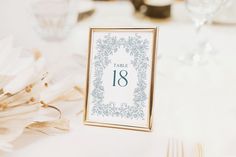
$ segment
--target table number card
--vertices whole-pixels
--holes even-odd
[[[88,62],[85,108],[84,120],[85,124],[92,125],[110,127],[129,129],[135,130],[150,131],[151,129],[151,123],[153,100],[155,57],[157,28],[90,28],[90,42]]]

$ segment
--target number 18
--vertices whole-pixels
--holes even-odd
[[[113,86],[116,86],[117,83],[120,87],[124,87],[128,85],[128,81],[126,77],[127,77],[128,73],[126,70],[121,70],[119,73],[120,78],[117,80],[117,76],[115,75],[117,75],[117,71],[115,70],[113,70]]]

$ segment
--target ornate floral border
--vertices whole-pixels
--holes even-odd
[[[146,75],[147,69],[149,65],[149,59],[146,52],[149,48],[148,46],[149,42],[147,39],[144,39],[136,33],[136,34],[127,38],[118,38],[108,33],[103,38],[96,41],[96,47],[95,47],[98,52],[94,58],[94,66],[95,68],[93,84],[94,88],[92,92],[93,99],[92,115],[103,116],[108,116],[125,118],[134,119],[144,119],[145,114],[144,113],[145,101],[147,100],[147,96],[145,92],[147,85],[147,79]],[[127,104],[125,103],[118,105],[113,102],[106,104],[103,103],[104,95],[103,96],[104,90],[102,77],[103,75],[103,71],[112,61],[108,58],[118,51],[121,47],[125,48],[126,53],[133,57],[133,61],[132,59],[131,62],[137,72],[137,80],[138,78],[137,86],[134,91],[134,96],[133,100],[134,104]]]

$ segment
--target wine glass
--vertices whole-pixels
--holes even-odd
[[[76,19],[78,14],[76,10],[76,8],[77,4],[75,0],[32,0],[30,4],[30,13],[32,17],[33,27],[38,34],[44,39],[48,41],[57,41],[65,39],[65,38],[71,30],[72,28],[76,23]]]
[[[216,51],[208,41],[203,39],[200,33],[201,28],[208,22],[210,21],[223,5],[226,0],[185,0],[186,7],[195,26],[196,37],[196,41],[195,44],[188,53],[183,56],[179,57],[179,60],[187,64],[203,64],[207,63],[209,55],[212,54],[216,53]]]

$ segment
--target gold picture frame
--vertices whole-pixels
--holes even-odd
[[[155,77],[156,62],[157,50],[158,33],[159,29],[156,27],[152,27],[150,28],[90,28],[89,37],[89,49],[87,65],[87,73],[85,98],[84,113],[84,124],[87,125],[115,128],[122,129],[126,129],[140,131],[145,131],[149,132],[152,128],[153,106],[154,87]],[[123,123],[119,122],[119,123],[106,122],[110,120],[104,119],[106,120],[105,122],[100,120],[90,120],[92,119],[88,117],[91,116],[90,110],[91,112],[91,107],[89,103],[91,94],[90,88],[91,84],[91,71],[93,70],[91,64],[93,65],[93,56],[95,52],[94,47],[94,37],[97,37],[93,34],[98,33],[98,32],[103,33],[108,35],[110,33],[123,34],[127,33],[128,34],[134,35],[138,34],[138,35],[146,32],[150,37],[149,41],[151,41],[150,45],[153,46],[148,49],[150,51],[149,53],[151,61],[149,61],[150,65],[150,69],[148,77],[150,82],[149,81],[148,88],[148,96],[147,100],[148,104],[145,104],[146,110],[145,125],[135,125],[131,124],[132,122],[128,124]],[[147,33],[151,33],[151,35],[149,34]],[[139,123],[137,120],[137,124]]]

